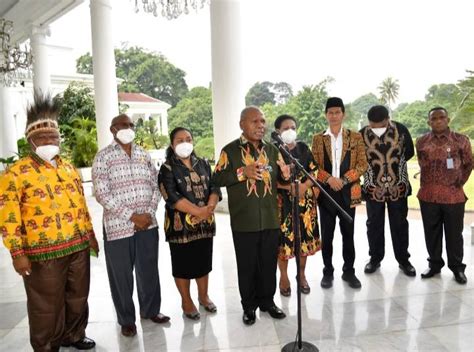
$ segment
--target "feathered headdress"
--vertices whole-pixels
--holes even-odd
[[[33,135],[40,132],[59,132],[58,123],[58,118],[60,110],[60,104],[52,99],[50,94],[42,94],[36,90],[34,96],[34,102],[27,108],[27,120],[25,132],[25,135],[28,140]]]

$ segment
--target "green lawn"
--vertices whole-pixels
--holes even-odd
[[[410,177],[410,182],[413,190],[412,195],[408,199],[408,203],[410,208],[414,208],[419,209],[419,204],[418,200],[416,197],[419,187],[419,174],[416,180],[414,176],[419,170],[419,164],[415,161],[410,161],[408,164],[408,170]],[[468,198],[469,198],[466,204],[466,210],[474,211],[474,172],[473,172],[464,187],[464,190]]]

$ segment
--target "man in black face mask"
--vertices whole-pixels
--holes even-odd
[[[160,197],[157,181],[157,172],[152,163],[150,155],[142,148],[134,143],[134,125],[128,115],[122,114],[113,119],[110,130],[114,137],[114,141],[110,145],[98,152],[93,163],[92,174],[96,198],[104,209],[104,245],[108,275],[113,300],[122,334],[129,337],[136,335],[135,314],[133,299],[133,270],[135,269],[140,307],[140,314],[142,318],[151,320],[156,323],[167,323],[170,318],[160,313],[161,301],[160,283],[157,264],[158,260],[158,226],[155,214]]]

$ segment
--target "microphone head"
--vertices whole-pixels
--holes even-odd
[[[278,143],[276,144],[283,144],[284,146],[284,143],[281,138],[278,132],[277,131],[273,131],[271,134],[271,138],[276,142]]]

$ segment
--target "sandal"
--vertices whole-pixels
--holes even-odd
[[[291,294],[291,287],[286,288],[286,289],[280,287],[280,294],[285,297],[289,297]]]
[[[194,311],[189,313],[183,312],[183,317],[185,317],[191,320],[193,320],[195,321],[200,319],[200,313],[198,311]]]
[[[217,308],[215,304],[212,302],[206,305],[200,302],[199,301],[200,306],[203,306],[206,311],[211,313],[215,313],[217,312]]]
[[[311,289],[310,290],[310,285],[309,287],[308,283],[306,283],[300,286],[301,293],[305,294],[309,294]]]

